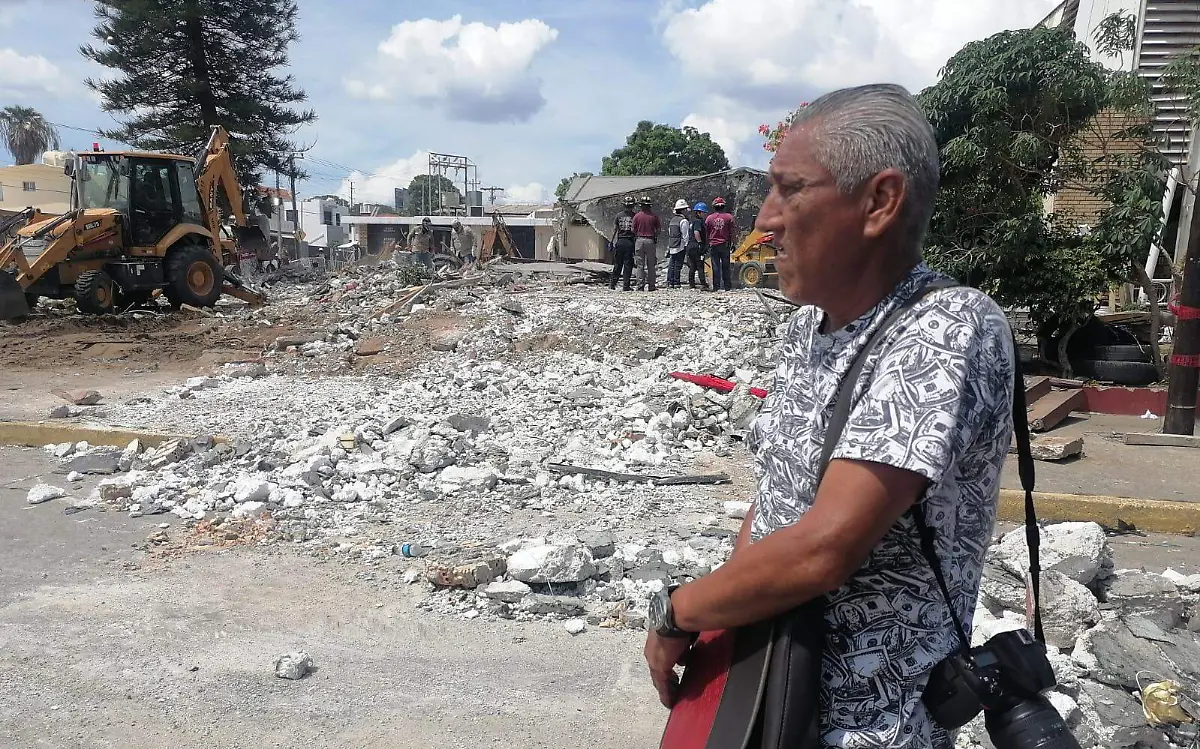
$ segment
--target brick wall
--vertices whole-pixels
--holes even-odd
[[[1126,113],[1104,110],[1075,137],[1082,150],[1082,158],[1089,162],[1109,154],[1136,153],[1141,145],[1137,141],[1123,140],[1116,137],[1119,132],[1135,125],[1139,122]],[[1108,204],[1089,192],[1086,185],[1068,185],[1054,196],[1052,210],[1072,219],[1078,224],[1090,226]]]

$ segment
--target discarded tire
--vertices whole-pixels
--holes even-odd
[[[78,309],[82,312],[92,314],[107,314],[113,312],[115,304],[115,297],[116,287],[110,275],[101,270],[84,271],[77,279],[74,288],[75,298]]]
[[[1074,368],[1076,374],[1103,382],[1110,382],[1114,384],[1135,387],[1142,387],[1150,385],[1159,380],[1157,371],[1153,364],[1144,362],[1088,360],[1082,360]]]
[[[1152,348],[1148,345],[1143,346],[1122,344],[1120,345],[1107,345],[1095,346],[1086,352],[1086,359],[1097,361],[1124,362],[1152,362]]]

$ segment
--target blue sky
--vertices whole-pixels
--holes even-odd
[[[839,86],[878,81],[897,81],[915,90],[934,82],[942,62],[966,42],[1004,29],[1031,26],[1054,7],[1056,0],[731,0],[543,0],[410,2],[299,0],[299,41],[293,46],[291,71],[320,118],[295,138],[312,144],[311,180],[300,188],[303,195],[345,191],[353,178],[356,197],[388,201],[392,188],[425,171],[428,151],[466,155],[477,164],[481,182],[507,188],[508,199],[540,199],[570,172],[598,169],[602,157],[621,145],[638,120],[695,125],[722,143],[735,164],[765,166],[757,124],[774,121],[799,102]],[[83,0],[0,0],[0,103],[35,106],[52,122],[87,129],[113,124],[81,81],[106,72],[78,55],[77,47],[90,41],[91,3]],[[95,136],[63,128],[64,147],[89,148]]]

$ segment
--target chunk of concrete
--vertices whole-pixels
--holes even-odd
[[[1054,436],[1041,436],[1031,442],[1031,453],[1035,460],[1050,462],[1060,461],[1081,455],[1083,451],[1084,441],[1082,437],[1069,438]]]
[[[274,668],[276,677],[291,680],[298,680],[303,678],[312,671],[314,664],[312,657],[307,652],[299,651],[280,655],[275,661]]]
[[[78,389],[69,391],[59,390],[53,391],[53,394],[76,406],[86,406],[95,405],[102,400],[101,394],[97,390]]]
[[[98,449],[72,458],[63,469],[89,475],[110,475],[118,472],[121,460],[122,453],[114,449]]]
[[[518,580],[508,580],[506,581],[494,581],[488,584],[483,590],[483,594],[490,599],[512,604],[517,603],[532,592],[531,587]]]
[[[572,544],[544,544],[521,549],[509,557],[507,562],[509,575],[515,579],[528,583],[565,583],[578,582],[590,578],[597,572],[591,552],[584,546]]]
[[[40,504],[66,496],[66,492],[62,488],[40,483],[29,489],[27,496],[27,502],[32,505]]]
[[[1095,522],[1070,522],[1050,525],[1041,531],[1041,562],[1043,570],[1058,570],[1082,585],[1090,585],[1111,568],[1111,551],[1104,530]],[[1024,529],[1019,529],[1006,534],[988,551],[988,561],[998,564],[1023,579],[1029,567],[1029,560]]]

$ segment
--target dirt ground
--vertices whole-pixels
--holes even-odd
[[[619,748],[655,745],[665,714],[657,704],[640,659],[640,634],[592,628],[573,638],[558,624],[480,623],[444,617],[414,608],[413,587],[355,579],[360,569],[268,549],[247,548],[198,553],[162,563],[136,548],[165,520],[91,511],[67,516],[56,502],[30,507],[24,500],[26,488],[56,467],[41,451],[0,448],[5,477],[0,488],[0,745],[50,747],[411,747],[452,748],[488,746]],[[273,658],[295,648],[312,653],[318,672],[297,683],[273,677]]]
[[[136,518],[93,510],[66,516],[58,502],[29,507],[24,494],[38,479],[63,483],[54,461],[36,449],[0,448],[0,648],[0,745],[17,747],[185,749],[191,747],[421,747],[456,749],[466,746],[620,748],[655,745],[665,717],[652,692],[640,656],[641,634],[593,628],[573,638],[558,624],[466,621],[417,609],[417,587],[363,575],[361,567],[320,561],[270,547],[201,551],[165,560],[146,552],[144,541],[167,521],[167,535],[183,532],[173,517]],[[1117,566],[1200,573],[1200,539],[1150,535],[1114,538]],[[279,653],[306,649],[316,660],[317,672],[294,683],[273,677],[273,660]]]

